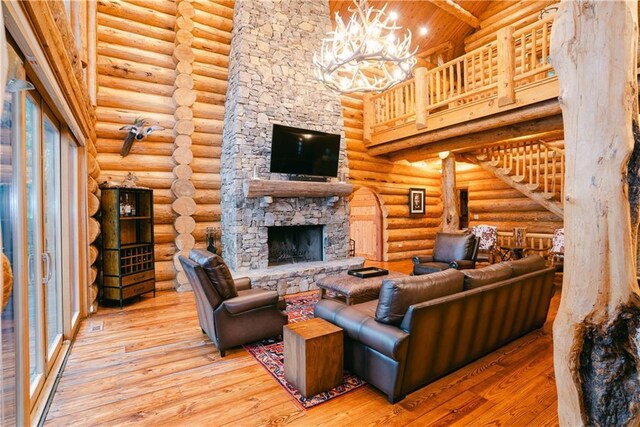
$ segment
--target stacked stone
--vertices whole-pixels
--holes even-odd
[[[315,288],[313,281],[325,275],[330,263],[332,273],[345,270],[362,261],[348,259],[349,231],[349,199],[290,197],[274,199],[272,203],[261,203],[260,198],[245,198],[243,188],[245,182],[256,172],[261,179],[286,179],[286,176],[270,175],[269,165],[273,123],[343,135],[340,148],[339,165],[340,176],[349,176],[344,137],[344,126],[340,98],[315,79],[312,66],[313,54],[321,47],[322,39],[331,28],[328,2],[301,0],[246,0],[235,2],[231,44],[221,159],[221,186],[222,256],[232,270],[252,276],[252,285],[278,290],[282,294]],[[323,262],[307,267],[273,269],[268,266],[268,226],[324,225]]]
[[[174,228],[178,234],[175,240],[177,250],[174,256],[174,264],[177,270],[177,291],[191,290],[188,280],[178,259],[179,255],[188,256],[189,251],[195,246],[195,239],[193,235],[196,225],[193,215],[196,211],[196,204],[194,200],[196,189],[190,178],[193,172],[190,165],[193,160],[193,154],[191,150],[192,138],[195,128],[193,117],[193,105],[196,100],[196,94],[193,88],[193,80],[192,76],[194,57],[194,53],[192,49],[194,24],[192,18],[196,15],[191,0],[178,0],[177,5],[175,49],[173,55],[176,66],[175,90],[173,96],[176,107],[174,117],[176,121],[174,126],[175,136],[173,159],[176,165],[173,171],[175,178],[171,188],[173,193],[176,198],[172,205],[173,210],[179,216],[175,219]]]

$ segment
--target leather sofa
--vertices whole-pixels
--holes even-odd
[[[315,316],[326,320],[342,328],[345,336],[344,367],[387,394],[389,401],[393,403],[403,399],[407,394],[529,332],[542,326],[545,322],[554,289],[553,281],[554,269],[546,267],[543,257],[532,255],[520,260],[494,264],[481,269],[460,271],[451,269],[431,274],[383,281],[379,299],[348,307],[333,300],[321,300],[315,307]]]
[[[223,358],[228,348],[282,334],[283,326],[287,324],[287,315],[281,311],[277,292],[258,288],[252,289],[249,278],[233,278],[222,258],[208,251],[195,249],[190,252],[189,258],[181,256],[179,258],[195,294],[197,313],[202,330],[216,346]]]
[[[451,268],[460,269],[471,269],[475,268],[479,242],[478,238],[472,234],[468,233],[437,233],[432,256],[417,256],[412,259],[414,264],[413,275],[429,274]]]

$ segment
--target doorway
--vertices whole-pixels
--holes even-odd
[[[355,243],[355,255],[363,257],[368,260],[375,261],[383,261],[383,215],[380,201],[378,195],[373,191],[367,188],[361,188],[354,193],[350,203],[350,237]]]
[[[467,188],[462,188],[458,190],[459,212],[460,216],[459,217],[459,229],[467,229],[469,226],[469,216],[468,201],[468,197],[469,193]]]

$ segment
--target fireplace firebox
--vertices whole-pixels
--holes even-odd
[[[268,227],[268,265],[270,266],[304,262],[323,261],[323,225],[306,225],[304,226],[278,226]]]

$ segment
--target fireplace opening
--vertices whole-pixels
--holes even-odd
[[[310,226],[288,226],[268,227],[268,265],[270,266],[302,262],[323,261],[323,225],[312,225]]]

